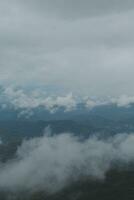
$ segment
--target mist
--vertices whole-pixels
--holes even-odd
[[[117,134],[116,136],[105,139],[101,139],[96,136],[92,136],[85,140],[81,140],[80,138],[73,135],[74,134],[66,133],[51,136],[50,130],[47,129],[45,134],[41,137],[34,138],[29,140],[25,140],[17,150],[15,158],[5,163],[0,163],[0,190],[13,191],[11,192],[28,191],[33,192],[43,190],[52,193],[60,190],[69,185],[71,182],[80,180],[85,177],[93,179],[104,180],[107,171],[111,169],[114,163],[124,165],[134,161],[134,134]]]

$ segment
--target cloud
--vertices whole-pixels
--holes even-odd
[[[32,89],[28,90],[21,88],[17,88],[10,86],[6,87],[1,87],[1,94],[0,99],[1,109],[4,110],[8,110],[10,107],[18,111],[19,111],[18,116],[18,118],[24,116],[28,118],[29,118],[34,114],[34,110],[37,108],[41,107],[46,110],[50,111],[51,115],[52,114],[56,112],[61,108],[63,108],[65,113],[66,112],[71,112],[77,110],[81,102],[83,104],[85,108],[90,110],[96,108],[94,107],[98,107],[110,105],[115,105],[118,107],[128,107],[133,105],[134,103],[134,97],[132,96],[123,95],[116,97],[110,97],[104,98],[89,96],[84,96],[74,95],[71,93],[66,94],[62,95],[56,94],[52,96],[50,93],[48,96],[47,92],[39,89]]]
[[[71,111],[76,108],[76,104],[77,104],[75,100],[76,99],[74,99],[72,94],[67,94],[69,95],[65,96],[60,97],[60,96],[55,99],[53,99],[50,97],[46,98],[44,104],[49,111],[50,109],[50,111],[54,109],[56,110],[58,106],[60,109],[60,107],[64,107],[65,109],[65,111]]]
[[[39,106],[43,107],[51,112],[55,112],[56,110],[60,108],[64,108],[66,113],[76,108],[76,104],[77,104],[75,99],[71,93],[64,96],[60,96],[46,97],[46,94],[37,90],[35,90],[31,92],[27,92],[22,89],[19,89],[11,87],[5,87],[7,88],[3,88],[2,94],[6,100],[7,102],[7,104],[9,104],[15,108],[16,109],[20,109],[24,110],[20,113],[23,114],[28,114],[29,112],[30,116],[32,114],[31,111],[36,108],[41,107]],[[3,109],[7,107],[6,104],[2,104],[2,107]]]
[[[4,1],[0,0],[0,19],[1,17],[0,30],[1,33],[0,38],[0,65],[1,71],[0,78],[0,82],[4,85],[10,84],[28,87],[32,85],[34,87],[52,85],[58,88],[63,88],[72,92],[83,94],[104,96],[111,95],[118,96],[124,94],[133,95],[133,75],[134,71],[133,67],[134,61],[133,56],[134,44],[133,40],[134,30],[132,22],[134,15],[133,11],[134,7],[134,3],[130,0],[126,1],[104,0],[86,1],[88,0],[80,1],[63,1],[59,0],[55,1],[42,0],[36,1],[37,0],[19,1],[13,0],[12,2],[8,0]]]
[[[133,103],[134,105],[134,96],[131,96],[123,95],[118,98],[113,98],[111,102],[116,104],[117,106],[122,107],[128,107],[132,105]]]
[[[92,109],[96,107],[103,106],[107,105],[112,104],[110,100],[102,100],[98,98],[99,99],[95,99],[87,97],[85,99],[84,97],[85,107],[88,109]]]
[[[31,139],[27,141],[24,141],[22,145],[18,149],[15,159],[3,164],[1,162],[0,173],[0,188],[13,191],[29,190],[28,191],[44,190],[50,192],[54,192],[63,188],[68,185],[72,181],[76,181],[84,177],[84,176],[95,179],[102,179],[105,177],[105,173],[112,167],[113,163],[120,164],[127,164],[134,161],[134,148],[133,144],[134,140],[134,134],[126,135],[128,134],[117,134],[116,136],[105,139],[99,139],[95,136],[83,141],[79,138],[68,133],[52,136],[50,134],[50,130],[46,130],[46,134],[42,137]]]
[[[91,1],[93,0],[74,0],[73,2],[70,0],[66,1],[58,0],[39,0],[38,2],[35,0],[29,0],[28,3],[30,8],[33,9],[33,7],[35,12],[37,11],[42,12],[44,11],[53,15],[56,17],[60,17],[68,19],[78,19],[82,17],[86,17],[100,15],[104,15],[109,13],[113,13],[120,12],[126,10],[130,10],[128,9],[134,8],[134,4],[132,0],[128,0],[127,2],[124,0],[118,0],[118,2],[114,0],[100,0],[102,1],[97,0]]]
[[[106,99],[102,99],[98,97],[99,98],[90,98],[88,97],[84,98],[85,106],[87,108],[92,109],[96,107],[110,105],[116,105],[118,107],[127,107],[125,108],[132,106],[134,103],[134,96],[122,95],[121,96],[115,97],[107,97]]]

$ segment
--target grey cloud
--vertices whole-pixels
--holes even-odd
[[[102,139],[98,139],[97,137],[92,137],[84,141],[80,141],[78,137],[73,136],[69,134],[63,134],[55,136],[50,136],[49,130],[46,131],[47,135],[40,138],[32,139],[28,141],[24,141],[17,151],[16,159],[1,165],[0,170],[0,188],[3,189],[15,191],[27,190],[31,191],[38,190],[45,190],[49,192],[54,192],[61,189],[67,185],[72,181],[78,180],[84,176],[97,179],[105,179],[105,173],[112,167],[113,163],[121,164],[127,164],[134,161],[134,149],[133,145],[134,139],[134,135],[132,134],[129,135],[125,134],[119,134],[106,140]]]
[[[41,107],[51,112],[51,113],[55,113],[59,108],[64,108],[65,113],[66,112],[70,112],[77,109],[79,105],[79,103],[82,103],[85,107],[86,108],[90,110],[96,107],[108,105],[113,105],[113,104],[119,107],[128,107],[133,105],[134,103],[134,96],[123,95],[116,97],[109,97],[101,98],[98,96],[94,97],[90,96],[77,96],[70,93],[62,95],[57,94],[53,95],[48,95],[48,93],[42,90],[36,89],[30,89],[30,91],[24,91],[26,90],[22,88],[6,87],[2,87],[0,93],[0,100],[1,108],[3,109],[7,109],[11,107],[16,110],[20,111],[18,117],[24,116],[29,117],[33,115],[34,109]]]
[[[27,93],[21,89],[17,89],[10,87],[6,87],[8,88],[3,88],[3,92],[2,90],[1,95],[3,98],[0,99],[2,104],[3,106],[3,104],[8,106],[8,104],[12,106],[15,109],[22,109],[22,112],[19,114],[31,115],[34,108],[39,108],[37,107],[41,106],[53,113],[54,112],[58,109],[62,107],[64,108],[66,112],[67,112],[71,111],[75,109],[77,104],[76,101],[75,96],[74,98],[72,94],[63,95],[61,96],[46,96],[46,94],[37,90],[32,91]]]
[[[77,6],[75,1],[11,1],[8,0],[4,1],[0,1],[0,16],[1,20],[0,27],[0,44],[0,80],[2,84],[24,85],[28,87],[30,85],[42,85],[40,86],[52,85],[64,88],[72,92],[81,93],[92,95],[123,95],[121,94],[133,95],[133,78],[132,74],[134,73],[133,66],[134,61],[133,57],[134,45],[133,39],[134,31],[132,20],[134,16],[133,11],[133,2],[131,1],[87,1],[77,1]],[[86,14],[86,8],[92,11],[96,9],[94,15],[85,17],[83,15],[79,10],[84,9]],[[60,11],[71,16],[73,14],[76,16],[75,20],[71,19],[67,20],[63,15],[56,17]],[[115,6],[118,12],[114,12],[113,6]],[[102,14],[98,16],[98,15],[101,10]],[[43,8],[43,13],[39,12]],[[64,5],[67,14],[64,11]],[[76,15],[78,11],[79,16]]]
[[[29,7],[34,8],[37,12],[37,7],[41,13],[41,10],[44,14],[46,12],[55,16],[72,19],[75,19],[83,17],[89,17],[99,15],[105,15],[105,14],[121,12],[125,10],[128,10],[134,8],[134,3],[132,0],[128,0],[127,2],[124,0],[99,0],[101,1],[97,0],[67,0],[69,1],[63,0],[44,0],[46,1],[40,0],[39,1],[35,0],[31,1],[29,0],[28,3],[29,3]]]
[[[85,105],[86,108],[89,109],[93,109],[95,107],[99,106],[112,105],[116,105],[118,107],[132,107],[130,106],[134,105],[134,96],[120,95],[122,96],[116,97],[110,97],[106,99],[100,100],[102,99],[97,98],[99,99],[95,99],[87,97],[84,99]]]
[[[111,103],[113,103],[120,107],[128,107],[134,104],[134,96],[131,96],[123,95],[118,98],[115,98],[111,99]]]

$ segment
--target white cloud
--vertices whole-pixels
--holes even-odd
[[[131,96],[123,95],[118,98],[113,98],[111,101],[111,103],[113,103],[120,107],[128,107],[132,105],[133,103],[134,105],[134,96]]]
[[[77,109],[80,103],[84,104],[85,108],[89,109],[90,110],[95,108],[96,107],[108,105],[115,105],[118,107],[128,107],[134,104],[134,97],[132,96],[122,95],[117,97],[113,97],[101,98],[99,96],[93,97],[86,96],[84,97],[74,95],[70,93],[63,95],[59,95],[59,94],[51,96],[41,90],[35,89],[27,91],[27,90],[19,88],[11,87],[7,86],[9,87],[4,87],[1,92],[0,103],[1,101],[1,107],[4,111],[5,108],[5,110],[9,108],[9,105],[14,108],[14,109],[19,111],[18,117],[24,116],[29,118],[33,115],[34,109],[41,107],[51,112],[52,113],[54,113],[61,108],[63,108],[65,112],[70,112]]]
[[[118,107],[127,107],[125,108],[132,106],[134,103],[134,96],[122,95],[121,96],[115,97],[108,97],[105,99],[99,99],[99,97],[95,99],[87,97],[84,100],[86,108],[92,109],[98,106],[113,105],[113,104],[117,106]]]
[[[111,168],[112,164],[116,162],[117,164],[122,163],[126,164],[134,161],[134,148],[133,144],[134,140],[134,134],[126,135],[128,134],[118,134],[115,136],[108,139],[99,139],[95,136],[88,139],[84,141],[80,141],[78,137],[73,136],[69,134],[64,134],[52,136],[48,135],[39,138],[35,138],[28,141],[24,141],[20,148],[18,149],[17,154],[17,158],[0,166],[0,188],[14,191],[19,190],[46,190],[52,192],[59,190],[71,182],[69,181],[78,180],[84,176],[92,178],[104,179],[105,173]]]
[[[96,99],[97,100],[93,99],[87,97],[85,100],[85,107],[89,109],[92,109],[99,106],[103,106],[106,105],[111,104],[111,102],[107,100],[106,102],[106,100],[102,100]]]
[[[48,110],[53,111],[58,109],[56,108],[64,107],[65,109],[65,111],[71,111],[76,108],[76,104],[77,104],[75,99],[74,99],[72,94],[68,94],[67,96],[56,97],[54,100],[52,97],[49,97],[45,99],[43,104],[41,105],[44,105]]]
[[[72,94],[68,94],[64,96],[59,96],[47,97],[45,96],[47,95],[42,92],[37,91],[27,92],[21,89],[16,89],[12,87],[8,87],[4,89],[3,90],[2,96],[3,94],[5,99],[6,99],[7,103],[11,104],[15,109],[21,109],[25,110],[20,113],[21,114],[28,114],[28,112],[31,116],[32,112],[31,114],[32,109],[37,108],[40,106],[41,106],[50,111],[50,112],[54,112],[59,108],[64,108],[66,112],[70,111],[76,108],[76,101]]]

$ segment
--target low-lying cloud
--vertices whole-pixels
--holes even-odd
[[[46,96],[46,94],[37,90],[31,91],[32,92],[27,92],[22,89],[18,89],[11,87],[5,87],[7,88],[3,88],[2,94],[7,101],[7,103],[9,103],[16,109],[22,109],[25,111],[29,110],[28,111],[28,112],[33,109],[37,108],[40,106],[44,107],[45,109],[50,111],[51,112],[55,112],[58,108],[63,107],[65,110],[67,112],[72,110],[75,109],[76,105],[76,101],[72,94],[72,93],[60,96]]]
[[[128,107],[132,105],[133,103],[134,105],[134,96],[121,95],[119,98],[113,98],[111,102],[115,104],[119,107]]]
[[[59,190],[63,188],[68,185],[72,181],[76,181],[83,177],[88,177],[98,179],[104,179],[107,171],[111,168],[114,163],[124,163],[126,164],[134,161],[134,134],[126,135],[128,134],[117,134],[116,136],[105,139],[100,139],[96,136],[91,137],[87,140],[81,141],[79,137],[73,136],[72,134],[66,133],[58,135],[51,136],[49,130],[47,130],[45,135],[42,137],[31,139],[27,141],[24,141],[22,145],[18,148],[15,159],[7,162],[6,164],[0,163],[0,189],[4,189],[12,191],[18,191],[22,190],[31,191],[43,190],[49,192],[54,192]]]
[[[52,113],[55,113],[59,108],[63,108],[65,112],[70,112],[77,109],[79,105],[79,103],[83,103],[84,107],[90,110],[96,107],[100,106],[111,105],[115,105],[118,107],[128,107],[134,104],[134,96],[123,95],[116,97],[108,97],[104,98],[84,96],[80,96],[72,94],[71,92],[63,95],[58,94],[56,95],[48,95],[47,92],[41,90],[35,89],[28,91],[24,89],[20,88],[10,87],[2,87],[0,91],[0,100],[1,108],[3,109],[7,109],[9,105],[16,110],[20,110],[18,117],[25,116],[29,117],[33,115],[33,110],[39,107],[42,107]]]

